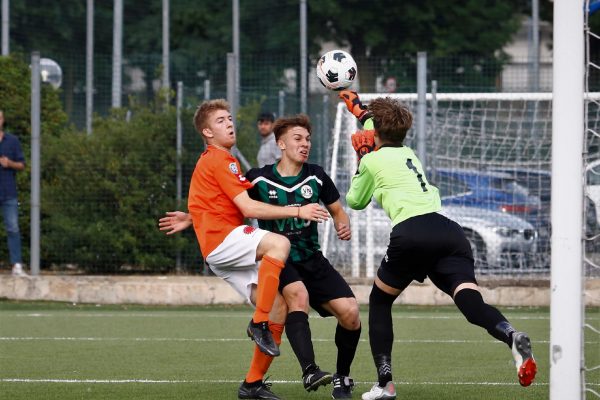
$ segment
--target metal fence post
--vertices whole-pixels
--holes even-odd
[[[32,275],[38,275],[40,270],[40,136],[41,126],[40,122],[41,106],[41,85],[40,52],[32,52],[31,59],[31,187],[30,228],[30,270]]]
[[[427,84],[426,80],[427,66],[427,52],[417,52],[417,90],[418,94],[417,107],[417,153],[422,165],[425,170],[426,168],[426,117],[427,107],[426,102]]]

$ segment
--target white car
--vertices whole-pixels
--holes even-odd
[[[475,207],[444,206],[441,213],[461,225],[471,245],[476,267],[479,271],[485,271],[515,269],[525,270],[534,268],[538,265],[535,258],[538,234],[532,224],[517,216],[497,211],[483,209]]]
[[[498,211],[482,209],[477,207],[455,206],[443,206],[441,213],[461,225],[470,243],[475,261],[475,266],[478,272],[505,272],[516,269],[523,271],[542,268],[536,259],[538,234],[532,224],[517,216]],[[379,206],[375,206],[372,213],[373,233],[374,237],[378,239],[374,248],[375,258],[380,259],[384,254],[387,247],[387,241],[380,240],[389,234],[391,228],[389,219]],[[360,218],[359,224],[364,226],[366,222],[364,218]]]

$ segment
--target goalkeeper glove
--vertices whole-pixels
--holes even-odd
[[[344,101],[348,110],[364,125],[365,121],[371,117],[371,115],[368,111],[366,106],[363,105],[356,91],[343,90],[339,94],[340,99]]]
[[[352,145],[356,152],[358,157],[359,163],[363,156],[371,152],[376,150],[375,146],[374,135],[374,130],[366,130],[364,131],[359,131],[352,135],[351,134],[351,139]]]

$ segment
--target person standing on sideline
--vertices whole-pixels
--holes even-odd
[[[393,223],[389,245],[377,273],[369,298],[369,341],[379,381],[367,392],[362,395],[362,400],[396,399],[396,392],[392,377],[392,352],[393,338],[392,303],[413,280],[421,282],[428,276],[435,286],[450,296],[467,321],[483,328],[496,339],[507,344],[512,352],[521,386],[529,386],[535,378],[537,367],[532,353],[530,339],[526,333],[516,331],[500,311],[484,302],[475,278],[473,257],[470,245],[460,225],[440,214],[441,202],[438,190],[428,182],[421,164],[415,153],[403,143],[413,119],[411,112],[405,105],[389,97],[374,99],[367,108],[363,106],[356,92],[344,91],[339,94],[346,103],[348,109],[367,127],[372,125],[373,130],[359,131],[350,138],[359,158],[359,166],[346,197],[347,204],[354,209],[362,211],[375,197]]]
[[[275,164],[281,157],[281,152],[277,145],[273,131],[273,128],[275,119],[273,113],[269,112],[261,112],[257,119],[257,127],[261,138],[261,142],[257,157],[258,167],[261,168],[267,165]]]
[[[290,243],[287,237],[243,224],[245,218],[275,219],[294,218],[318,222],[328,220],[327,211],[317,204],[297,205],[288,207],[270,205],[251,199],[247,191],[254,186],[242,175],[238,160],[230,153],[236,142],[236,135],[229,105],[223,98],[204,102],[198,108],[194,116],[194,126],[205,142],[207,146],[197,163],[191,179],[188,200],[188,206],[199,245],[204,259],[214,273],[226,281],[242,296],[257,307],[247,329],[247,333],[256,343],[250,369],[238,390],[238,399],[279,399],[270,390],[270,384],[264,384],[263,377],[274,356],[278,356],[280,339],[284,328],[283,321],[275,321],[270,315],[278,295],[279,277],[290,251]]]
[[[16,179],[16,172],[25,169],[25,161],[19,140],[16,136],[9,133],[4,130],[4,124],[5,120],[3,110],[0,110],[0,201],[7,238],[8,249],[10,262],[12,266],[12,274],[16,276],[23,276],[27,274],[23,271],[21,251],[21,241],[18,220],[18,203]]]

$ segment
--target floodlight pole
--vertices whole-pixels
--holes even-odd
[[[530,92],[539,92],[539,67],[540,59],[539,36],[539,0],[531,0],[532,13],[531,20],[531,28],[530,59],[531,64],[530,69]]]
[[[94,0],[87,0],[87,20],[86,43],[86,131],[89,136],[92,132],[93,99],[93,79],[94,63],[93,59],[94,53]]]
[[[162,5],[162,65],[163,63],[162,85],[164,89],[169,89],[170,87],[170,23],[169,19],[170,15],[169,6],[169,0],[163,0]],[[167,101],[168,103],[168,96]]]
[[[121,108],[122,86],[122,40],[123,18],[123,0],[114,0],[113,21],[113,43],[112,78],[112,99],[111,106],[114,108]]]
[[[426,149],[426,117],[427,107],[426,103],[427,85],[427,52],[417,52],[417,90],[418,94],[417,105],[417,150],[418,156],[423,168],[426,169],[427,160],[426,159],[427,154]]]
[[[1,46],[2,56],[8,56],[9,52],[9,8],[10,10],[9,4],[9,0],[2,0],[2,44]]]
[[[31,187],[30,199],[31,203],[30,208],[30,271],[32,275],[38,275],[40,270],[40,169],[40,142],[41,126],[40,122],[41,106],[41,82],[40,53],[36,51],[31,53]]]
[[[231,62],[232,62],[233,76],[232,89],[234,93],[230,102],[230,105],[232,109],[232,113],[235,122],[237,116],[237,112],[240,102],[240,82],[241,76],[240,69],[240,39],[239,16],[239,0],[232,0],[233,28],[233,50]]]
[[[300,92],[301,94],[300,99],[301,113],[307,114],[307,42],[307,0],[300,0]]]

